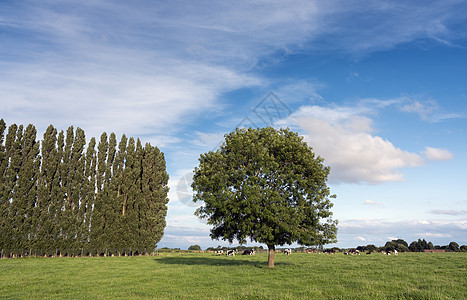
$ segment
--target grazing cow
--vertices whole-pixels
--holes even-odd
[[[221,256],[219,255],[223,255],[223,250],[218,250],[214,253],[216,253],[216,255]]]
[[[290,249],[285,249],[284,252],[284,254],[289,255],[291,254],[292,250]]]
[[[243,250],[245,251],[241,254],[244,255],[254,255],[255,253],[255,251],[253,250]]]
[[[229,256],[235,256],[236,252],[236,250],[227,250],[226,255]]]

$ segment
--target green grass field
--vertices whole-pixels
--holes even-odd
[[[378,254],[355,256],[294,253],[289,257],[279,253],[276,256],[276,268],[267,269],[267,254],[258,254],[254,256],[244,256],[228,257],[211,254],[189,254],[181,255],[174,253],[158,256],[91,258],[36,258],[4,259],[0,260],[0,298],[97,298],[102,299],[125,298],[182,299],[384,299],[467,299],[467,253],[404,253],[397,256],[387,256]]]

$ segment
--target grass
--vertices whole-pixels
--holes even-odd
[[[467,299],[467,253],[404,253],[397,256],[387,256],[380,254],[353,256],[294,253],[290,256],[276,254],[276,268],[267,269],[267,255],[225,257],[212,254],[191,254],[181,256],[175,253],[158,256],[91,258],[28,258],[0,260],[0,298],[55,298],[59,299],[82,298],[112,299],[116,298],[193,299],[390,299]]]

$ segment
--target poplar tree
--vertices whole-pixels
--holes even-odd
[[[63,240],[63,230],[62,225],[64,222],[64,208],[65,188],[64,184],[66,181],[66,175],[64,169],[64,165],[63,161],[65,150],[65,135],[63,130],[61,130],[58,135],[57,142],[57,158],[56,156],[58,177],[57,183],[52,188],[52,199],[53,211],[50,211],[50,217],[53,218],[52,237],[55,240],[51,248],[52,252],[51,254],[56,255],[59,249],[63,249],[64,245]]]
[[[115,213],[115,221],[111,225],[112,227],[113,239],[118,246],[117,253],[120,256],[122,253],[124,245],[124,241],[123,237],[124,235],[123,222],[125,209],[124,208],[125,203],[126,195],[124,195],[122,190],[124,182],[124,176],[123,178],[126,157],[127,145],[127,139],[125,135],[122,135],[121,139],[118,146],[118,151],[115,158],[113,166],[113,175],[111,183],[111,189],[114,193],[114,199],[112,202],[112,209]]]
[[[104,188],[102,192],[103,203],[105,214],[106,225],[105,225],[107,244],[109,248],[109,254],[115,255],[119,253],[117,249],[118,243],[116,240],[118,237],[115,231],[115,223],[117,222],[118,214],[115,206],[116,196],[116,192],[112,183],[114,179],[113,166],[116,154],[116,150],[117,142],[115,134],[113,133],[109,134],[108,146],[108,152],[105,167]]]
[[[163,232],[166,224],[165,219],[167,212],[167,206],[168,200],[167,196],[168,190],[167,186],[169,177],[167,173],[164,156],[157,147],[152,147],[148,142],[144,149],[144,157],[142,169],[142,190],[144,209],[141,210],[141,226],[144,238],[142,240],[145,242],[143,246],[147,251],[152,251],[163,236]]]
[[[9,197],[7,198],[10,202],[7,220],[7,225],[10,229],[6,232],[10,234],[8,237],[8,246],[12,255],[17,255],[19,250],[18,247],[21,233],[20,232],[20,228],[18,212],[22,212],[18,202],[18,186],[17,188],[18,175],[20,170],[22,158],[21,148],[21,144],[23,133],[23,125],[17,126],[14,124],[10,127],[12,130],[14,135],[10,151],[10,162],[7,175],[7,180],[9,183]]]
[[[106,166],[108,147],[108,138],[105,132],[101,136],[100,141],[98,145],[97,160],[96,187],[96,191],[91,224],[91,247],[100,254],[107,255],[106,250],[110,248],[108,235],[109,234],[107,226],[110,226],[108,218],[104,188]]]
[[[80,209],[82,218],[79,235],[81,242],[80,248],[84,248],[85,254],[91,254],[91,240],[90,234],[93,209],[95,201],[96,175],[96,169],[97,159],[95,147],[96,145],[96,141],[94,137],[90,141],[86,152],[85,167],[84,190],[84,197],[80,206]]]
[[[123,182],[122,191],[124,196],[122,206],[122,228],[123,230],[122,243],[126,253],[132,254],[135,248],[134,241],[135,227],[137,220],[137,214],[135,214],[135,199],[138,192],[138,165],[136,151],[136,146],[134,138],[130,137],[128,142],[125,166],[123,176]]]
[[[44,133],[41,145],[41,163],[40,176],[38,182],[38,197],[35,209],[35,215],[37,236],[35,246],[40,255],[51,255],[56,246],[54,233],[55,235],[56,209],[57,189],[60,185],[59,168],[59,161],[57,147],[57,130],[50,124]]]
[[[67,191],[68,199],[68,203],[67,207],[69,211],[68,215],[69,219],[68,241],[67,245],[70,249],[72,255],[77,255],[80,247],[80,242],[78,234],[82,218],[80,215],[80,207],[82,199],[85,197],[85,193],[84,189],[85,185],[84,181],[85,163],[84,148],[86,144],[85,135],[84,131],[80,128],[77,128],[75,134],[71,153],[69,169],[69,185]]]
[[[39,143],[36,142],[36,128],[32,125],[28,125],[22,136],[20,143],[21,151],[21,160],[17,175],[17,182],[14,189],[13,202],[16,208],[16,214],[13,223],[16,228],[16,248],[19,249],[18,254],[23,255],[34,246],[33,243],[35,232],[33,228],[34,221],[33,214],[37,196],[37,182],[39,167]]]
[[[6,240],[7,232],[7,225],[6,223],[8,215],[9,203],[7,196],[8,184],[6,176],[6,173],[8,169],[9,160],[9,156],[7,154],[6,148],[4,144],[5,140],[5,134],[6,124],[3,119],[0,119],[0,249],[4,249]],[[1,257],[4,253],[0,253]]]

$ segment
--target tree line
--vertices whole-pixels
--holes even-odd
[[[465,245],[460,246],[455,242],[451,242],[447,245],[439,246],[441,245],[435,245],[434,246],[432,242],[428,242],[424,239],[419,239],[408,244],[405,240],[401,239],[389,241],[382,247],[377,247],[374,245],[358,246],[356,250],[373,252],[376,251],[392,251],[396,250],[399,252],[423,252],[426,250],[443,250],[451,252],[467,252],[467,246]]]
[[[384,246],[379,247],[372,244],[364,246],[359,246],[354,249],[361,251],[373,252],[390,251],[396,250],[399,252],[424,252],[424,250],[444,250],[447,252],[467,252],[467,245],[458,246],[460,245],[455,242],[450,242],[449,245],[435,245],[431,242],[428,242],[424,239],[418,239],[418,241],[414,241],[409,245],[404,239],[398,239],[396,240],[387,241]],[[243,246],[243,245],[232,247],[222,246],[218,245],[217,247],[209,247],[204,250],[208,251],[231,250],[236,249],[237,251],[241,251],[249,249],[253,249],[258,252],[260,252],[264,250],[263,246]],[[300,247],[290,248],[297,252],[306,252],[309,248],[318,251],[324,251],[324,247],[312,248],[301,246]],[[200,245],[192,245],[187,249],[198,251],[203,250]],[[346,251],[349,249],[345,248],[333,247],[333,249],[339,252]]]
[[[7,257],[34,255],[52,256],[59,255],[132,255],[152,252],[163,234],[167,209],[168,177],[164,155],[158,148],[152,146],[148,143],[143,146],[140,140],[123,135],[118,143],[115,134],[102,133],[98,144],[94,137],[86,144],[85,132],[81,128],[74,129],[72,125],[65,131],[59,131],[50,124],[39,143],[36,139],[36,128],[31,124],[27,126],[13,124],[6,129],[5,121],[0,119],[0,256]]]

